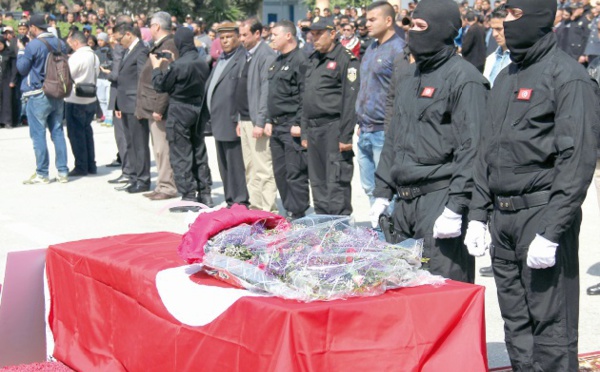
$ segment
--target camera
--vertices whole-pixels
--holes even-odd
[[[168,52],[154,52],[153,54],[159,59],[163,58],[168,59],[172,59],[172,53]]]

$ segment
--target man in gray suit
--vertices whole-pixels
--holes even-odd
[[[268,82],[269,70],[276,57],[275,52],[261,38],[263,26],[256,18],[250,18],[242,23],[240,27],[240,38],[247,52],[246,61],[239,80],[236,101],[240,113],[239,132],[241,140],[251,208],[273,212],[277,212],[276,202],[277,192],[270,149],[269,137],[271,133],[265,133],[269,80]]]
[[[219,58],[208,79],[205,105],[209,112],[213,135],[215,139],[219,169],[224,186],[225,200],[229,206],[235,203],[249,206],[249,195],[246,187],[245,170],[242,152],[241,141],[236,131],[238,112],[235,102],[237,82],[246,60],[246,52],[240,43],[238,26],[232,22],[223,22],[217,29],[220,39],[223,52]]]
[[[115,107],[115,117],[121,118],[127,142],[127,152],[132,171],[129,179],[129,183],[117,188],[132,193],[137,193],[149,191],[150,185],[150,161],[149,138],[149,128],[147,119],[138,119],[135,114],[137,99],[136,99],[139,77],[148,57],[148,50],[140,39],[135,35],[133,26],[129,24],[116,25],[113,31],[113,37],[124,49],[123,57],[119,67],[117,82],[118,86]]]

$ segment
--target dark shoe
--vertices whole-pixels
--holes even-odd
[[[480,275],[484,277],[493,277],[493,271],[491,266],[486,266],[488,267],[484,267],[479,270]]]
[[[116,160],[115,160],[105,166],[108,167],[121,167],[122,163],[120,161]]]
[[[212,198],[211,194],[199,194],[198,201],[198,202],[203,204],[209,207],[209,208],[213,208],[214,206],[214,202]]]
[[[136,185],[134,184],[136,183],[125,183],[125,184],[118,186],[115,187],[115,190],[120,191],[125,191],[129,188]]]
[[[158,193],[156,190],[154,190],[148,193],[143,194],[142,196],[149,198]]]
[[[87,176],[88,173],[82,171],[78,169],[74,169],[70,171],[69,170],[68,176],[71,177],[78,177]]]
[[[600,295],[600,283],[598,284],[597,284],[588,288],[587,289],[587,294],[590,295]]]
[[[129,177],[122,174],[122,175],[115,179],[107,181],[109,182],[107,183],[113,184],[126,183],[130,183],[130,179]]]
[[[145,192],[149,191],[150,187],[151,186],[141,183],[137,183],[134,185],[132,185],[126,189],[127,192],[132,194]]]
[[[160,192],[157,192],[153,195],[148,197],[149,199],[154,201],[159,200],[164,200],[171,199],[177,197],[177,195],[171,195]]]
[[[173,213],[185,213],[189,211],[193,212],[197,212],[201,209],[200,208],[199,206],[177,206],[179,207],[175,207],[169,208],[169,211]]]

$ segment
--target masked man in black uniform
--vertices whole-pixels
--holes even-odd
[[[581,207],[593,176],[596,160],[596,125],[600,122],[598,89],[578,63],[558,48],[552,27],[557,7],[556,0],[507,0],[508,15],[504,22],[504,32],[512,63],[499,74],[495,81],[490,100],[489,117],[483,130],[482,143],[474,171],[475,187],[472,200],[466,243],[472,255],[482,255],[485,251],[485,225],[489,217],[490,225],[492,266],[497,287],[500,308],[505,324],[505,340],[513,371],[578,371],[578,315],[579,305],[578,238],[582,216]]]
[[[463,244],[463,234],[466,229],[466,218],[472,190],[472,168],[485,115],[486,98],[488,93],[487,82],[473,66],[457,55],[453,40],[462,24],[457,4],[451,0],[422,0],[418,5],[413,15],[414,27],[410,30],[408,46],[417,63],[404,68],[395,94],[394,115],[387,134],[376,174],[375,202],[371,210],[371,217],[377,217],[384,211],[395,192],[399,198],[394,207],[393,222],[397,238],[401,240],[412,238],[424,238],[424,258],[432,273],[465,282],[474,282],[474,261]]]
[[[209,75],[209,68],[206,62],[200,57],[194,44],[193,33],[190,29],[184,27],[177,30],[174,37],[174,42],[181,56],[164,71],[160,69],[160,60],[150,53],[150,57],[153,67],[153,88],[159,92],[169,93],[169,107],[167,115],[166,128],[167,138],[169,142],[170,160],[173,170],[178,191],[182,194],[182,201],[198,201],[212,208],[211,186],[212,182],[204,136],[204,120],[201,120],[202,105],[205,93],[205,84]],[[189,210],[195,211],[200,208],[193,206],[179,206],[170,208],[170,212],[185,212]]]

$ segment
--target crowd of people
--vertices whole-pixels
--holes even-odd
[[[490,250],[493,265],[481,273],[495,277],[511,363],[515,370],[577,370],[578,242],[582,203],[594,175],[600,184],[596,151],[600,113],[598,84],[600,57],[599,6],[591,7],[588,1],[540,0],[475,1],[474,7],[449,0],[423,0],[402,10],[382,0],[361,8],[312,9],[297,24],[286,20],[264,26],[257,18],[208,24],[189,15],[182,24],[168,13],[111,17],[88,0],[84,9],[61,9],[57,15],[33,15],[24,23],[25,33],[15,38],[8,28],[0,40],[1,118],[8,127],[17,122],[3,110],[8,106],[25,113],[36,155],[36,171],[24,184],[50,183],[45,129],[49,129],[56,153],[57,181],[96,173],[92,119],[114,127],[118,158],[110,165],[121,167],[122,175],[109,181],[116,189],[160,201],[181,196],[183,202],[171,212],[196,211],[198,202],[212,207],[212,181],[205,141],[206,135],[214,138],[226,205],[241,204],[249,208],[275,212],[278,193],[288,218],[302,218],[312,203],[316,214],[351,215],[351,182],[357,155],[361,184],[371,203],[370,220],[391,243],[414,237],[424,240],[424,266],[435,274],[465,282],[474,282],[474,258]],[[47,55],[60,49],[67,55],[74,87],[66,98],[51,97],[45,87]],[[63,43],[52,24],[57,19],[95,26],[81,30],[71,29]],[[65,120],[76,166],[69,171],[62,121]],[[158,173],[154,189],[150,190],[150,138]],[[20,91],[22,107],[6,96]],[[599,294],[600,286],[593,286],[587,293]]]

